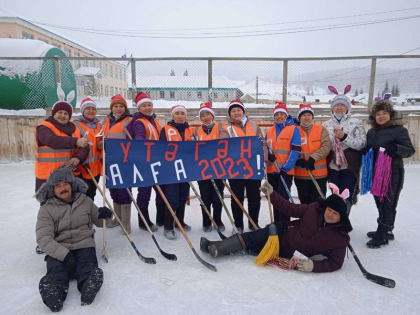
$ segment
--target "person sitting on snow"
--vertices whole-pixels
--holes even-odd
[[[86,305],[92,303],[103,282],[103,271],[99,268],[96,256],[93,223],[99,227],[103,226],[103,220],[111,217],[112,211],[105,207],[97,208],[91,199],[85,195],[88,187],[82,179],[76,178],[68,167],[60,167],[53,171],[46,182],[40,187],[35,196],[42,205],[38,213],[36,228],[36,240],[42,251],[46,253],[45,259],[48,273],[39,281],[39,289],[43,302],[54,312],[60,311],[66,298],[70,279],[74,277],[77,281],[77,287],[81,294],[81,304]]]
[[[287,217],[299,218],[296,220],[288,222],[284,225],[281,221],[275,224],[280,243],[280,251],[279,256],[285,258],[291,258],[296,250],[308,257],[321,255],[326,258],[321,260],[303,259],[297,259],[297,269],[306,272],[330,272],[340,269],[344,261],[347,246],[350,241],[349,233],[352,229],[347,213],[346,203],[343,199],[348,190],[344,191],[341,196],[337,194],[332,194],[325,200],[321,200],[308,204],[292,204],[275,191],[266,180],[260,188],[265,194],[269,194],[274,208]],[[200,249],[214,257],[225,255],[236,251],[245,250],[251,253],[257,254],[262,250],[270,235],[270,225],[263,229],[241,234],[236,234],[222,241],[210,241],[203,237],[201,238]]]

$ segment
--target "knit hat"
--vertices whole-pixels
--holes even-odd
[[[153,104],[153,102],[148,95],[144,92],[140,92],[136,95],[135,100],[136,107],[138,107],[142,104],[148,102]]]
[[[96,108],[97,106],[95,102],[95,101],[88,97],[86,98],[85,98],[81,101],[80,110],[80,111],[82,114],[83,115],[84,110],[89,107],[93,107]]]
[[[297,117],[298,115],[298,120],[300,120],[300,116],[304,113],[308,112],[312,114],[312,116],[314,116],[314,112],[310,104],[300,104],[299,107],[298,113]]]
[[[328,86],[328,88],[332,93],[336,94],[331,103],[331,111],[336,105],[341,104],[347,107],[347,111],[350,111],[351,109],[351,102],[349,98],[345,95],[351,90],[351,85],[347,85],[344,90],[343,94],[339,94],[337,90],[334,86]]]
[[[175,112],[179,111],[184,112],[187,116],[187,111],[185,107],[186,106],[180,105],[174,105],[171,109],[171,116],[173,116]]]
[[[205,102],[200,104],[199,115],[200,116],[202,112],[210,112],[208,113],[212,114],[213,118],[215,118],[215,113],[210,102]]]
[[[238,99],[231,101],[228,108],[228,114],[230,118],[230,114],[231,110],[235,107],[239,107],[245,114],[245,108],[243,103]]]
[[[71,119],[72,113],[72,107],[68,102],[62,101],[58,101],[60,102],[57,102],[53,105],[51,115],[54,116],[57,111],[61,110],[65,110],[68,114]]]
[[[112,110],[113,105],[120,104],[121,104],[125,107],[126,111],[128,108],[127,103],[123,96],[122,96],[119,94],[118,94],[111,97],[110,109]]]
[[[336,211],[340,214],[340,221],[343,225],[345,228],[346,232],[350,232],[353,229],[349,219],[348,216],[347,210],[347,206],[345,202],[341,196],[333,193],[326,199],[324,204],[325,208],[328,207]]]
[[[287,115],[288,115],[288,110],[286,104],[282,103],[284,102],[277,102],[276,101],[275,106],[273,110],[273,115],[274,115],[279,112],[281,112]]]

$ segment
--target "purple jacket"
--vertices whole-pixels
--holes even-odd
[[[280,257],[291,258],[295,250],[297,250],[308,257],[321,254],[327,257],[327,259],[318,261],[314,261],[314,267],[313,272],[331,272],[341,268],[346,254],[346,248],[350,241],[350,237],[343,229],[341,223],[333,224],[326,224],[324,220],[324,215],[325,209],[320,207],[318,202],[305,205],[297,204],[292,204],[274,191],[270,196],[274,208],[282,212],[285,216],[289,217],[300,218],[288,223],[287,229],[281,237],[280,248]]]
[[[144,124],[139,120],[137,119],[140,118],[145,118],[148,120],[157,128],[157,127],[154,120],[155,116],[154,114],[150,116],[145,115],[139,112],[138,112],[133,115],[133,119],[132,120],[127,127],[127,129],[134,140],[142,140],[146,139],[146,132]]]

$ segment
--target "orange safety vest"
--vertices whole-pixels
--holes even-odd
[[[279,167],[286,163],[290,153],[291,142],[295,128],[295,126],[290,125],[284,127],[276,139],[276,127],[274,126],[270,127],[267,131],[267,144],[271,147],[276,158],[276,161],[279,165]],[[279,171],[275,164],[269,161],[267,163],[267,173],[278,173]],[[286,174],[294,175],[294,167]]]
[[[83,163],[83,166],[87,164],[92,173],[92,174],[95,177],[102,174],[102,166],[101,162],[102,156],[102,151],[98,149],[97,144],[101,139],[101,137],[95,137],[100,132],[101,128],[101,124],[97,122],[95,130],[89,127],[83,122],[79,121],[73,121],[73,122],[79,130],[82,137],[86,135],[88,131],[87,138],[91,144],[89,144],[89,154],[87,158]],[[84,167],[79,167],[80,171],[83,178],[90,179],[91,177]]]
[[[128,116],[123,119],[115,124],[110,128],[110,120],[108,117],[105,121],[103,125],[103,129],[102,133],[105,138],[114,139],[125,139],[127,138],[126,133],[126,129],[128,125],[132,118],[132,117]]]
[[[194,131],[194,135],[196,140],[212,140],[219,139],[220,137],[220,130],[225,129],[226,129],[226,127],[223,123],[219,122],[220,123],[215,124],[209,134],[205,133],[203,129],[203,126],[196,127]]]
[[[166,137],[167,141],[189,141],[193,140],[193,132],[191,128],[187,128],[186,127],[184,136],[185,140],[181,138],[181,135],[178,130],[174,127],[169,125],[165,125],[164,129],[163,127]]]
[[[35,165],[35,176],[40,179],[47,180],[51,172],[60,166],[65,162],[71,159],[72,155],[77,148],[55,149],[45,145],[40,145],[36,138]],[[48,128],[57,136],[68,137],[68,135],[57,128],[50,122],[44,121],[37,126],[44,126]],[[74,132],[72,133],[72,137],[76,138],[80,138],[81,136],[79,129],[75,128]]]
[[[158,120],[157,119],[153,119],[156,125],[156,128],[148,119],[144,118],[138,118],[137,120],[142,122],[145,128],[146,134],[146,139],[149,140],[159,140],[159,136],[162,128]]]
[[[311,154],[321,148],[321,141],[322,129],[323,129],[322,125],[314,124],[308,136],[301,126],[299,126],[301,137],[301,156],[306,160],[308,160]],[[311,171],[315,178],[320,178],[328,176],[327,166],[327,162],[326,157],[314,163],[315,169]],[[295,169],[295,177],[300,178],[305,178],[309,177],[309,172],[304,168],[296,166]]]
[[[227,127],[227,132],[228,130],[229,137],[239,137],[252,136],[256,136],[257,131],[257,127],[255,123],[251,120],[247,119],[247,121],[245,127],[245,131],[241,128],[235,125],[229,123]]]

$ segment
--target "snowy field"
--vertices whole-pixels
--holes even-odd
[[[214,259],[199,251],[199,238],[204,234],[201,230],[201,215],[198,202],[194,199],[186,211],[186,222],[192,226],[192,231],[188,233],[198,253],[207,261],[217,266],[218,272],[208,270],[196,260],[187,244],[179,233],[177,241],[170,241],[163,237],[162,228],[155,234],[163,250],[178,255],[178,261],[174,262],[167,260],[159,254],[149,234],[137,228],[137,217],[132,209],[132,238],[143,255],[156,258],[157,265],[147,265],[139,260],[126,239],[117,228],[107,230],[109,263],[105,263],[101,258],[102,230],[97,228],[96,240],[99,265],[104,271],[104,283],[93,304],[89,306],[80,307],[80,297],[75,281],[71,282],[68,296],[61,314],[282,314],[418,314],[420,309],[420,253],[418,243],[420,236],[419,187],[420,165],[411,165],[406,168],[406,179],[399,203],[395,231],[396,240],[381,249],[368,249],[365,245],[367,239],[366,232],[376,227],[376,210],[372,196],[368,195],[359,198],[359,203],[352,209],[351,218],[354,229],[351,235],[353,246],[366,269],[370,272],[395,279],[396,287],[392,290],[365,280],[349,252],[341,270],[327,274],[304,273],[257,266],[253,263],[253,257],[239,255]],[[38,291],[38,281],[46,272],[44,256],[35,254],[35,227],[38,205],[33,196],[34,185],[33,164],[29,162],[0,165],[1,184],[0,231],[0,314],[51,314],[50,310],[43,304]],[[261,224],[268,223],[267,201],[262,199]],[[205,235],[214,240],[219,240],[216,231]],[[225,215],[226,235],[232,230]],[[155,218],[154,201],[151,208],[151,217]],[[101,200],[97,195],[96,204],[101,205]]]

